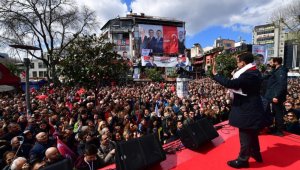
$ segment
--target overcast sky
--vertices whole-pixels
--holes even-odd
[[[81,4],[85,4],[97,12],[99,20],[102,25],[110,19],[120,16],[125,16],[131,8],[134,13],[144,13],[148,15],[172,18],[185,21],[186,22],[187,40],[187,47],[189,47],[195,43],[200,43],[203,47],[212,45],[214,39],[220,36],[237,40],[239,36],[251,43],[251,33],[253,26],[266,23],[270,21],[270,17],[274,10],[279,7],[292,1],[293,0],[131,0],[76,0]]]
[[[186,39],[186,47],[189,48],[195,43],[200,43],[203,47],[212,46],[215,39],[219,37],[231,39],[238,41],[240,37],[248,43],[252,43],[252,30],[253,26],[268,23],[272,14],[280,7],[293,1],[294,0],[75,0],[80,5],[85,5],[94,10],[95,10],[101,27],[110,19],[120,16],[126,16],[132,8],[133,13],[144,13],[147,15],[172,18],[179,20],[185,21],[187,34]]]

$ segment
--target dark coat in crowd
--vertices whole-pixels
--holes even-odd
[[[285,101],[287,92],[287,74],[288,70],[285,67],[281,66],[276,69],[272,71],[270,77],[268,78],[267,87],[265,95],[265,98],[271,103],[273,98],[277,98],[281,104],[282,103]]]
[[[37,159],[43,159],[45,155],[46,150],[50,147],[54,146],[52,140],[50,143],[48,140],[48,143],[44,144],[37,142],[35,144],[30,151],[29,155],[30,159],[30,162],[32,162]]]
[[[300,124],[297,122],[295,122],[291,123],[293,122],[289,122],[285,124],[285,130],[291,133],[300,135]]]
[[[83,155],[78,158],[77,159],[75,163],[75,169],[78,170],[96,170],[104,166],[105,165],[102,159],[100,159],[97,155],[97,160],[90,162],[90,166],[84,159],[84,156]]]
[[[262,101],[260,95],[261,75],[259,71],[255,69],[249,69],[240,75],[239,78],[231,80],[222,76],[217,74],[214,79],[222,85],[228,88],[235,89],[241,89],[244,94],[247,94],[247,96],[239,95],[241,94],[234,93],[234,97],[231,110],[229,117],[229,121],[230,125],[240,128],[247,129],[258,129],[262,127],[262,123],[264,112]]]

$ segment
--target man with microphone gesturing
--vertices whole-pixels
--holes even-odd
[[[231,111],[229,117],[229,124],[235,127],[239,128],[240,148],[240,152],[237,158],[226,163],[233,168],[245,168],[249,167],[249,158],[252,157],[258,162],[263,162],[262,157],[260,151],[259,139],[258,138],[259,130],[262,126],[263,114],[264,111],[262,101],[260,95],[261,78],[261,74],[253,63],[254,59],[253,55],[250,53],[243,53],[237,56],[237,64],[238,70],[234,74],[232,79],[229,79],[218,74],[216,70],[216,63],[214,58],[213,61],[213,65],[212,69],[213,79],[225,87],[231,89],[233,93],[234,98],[233,99]]]

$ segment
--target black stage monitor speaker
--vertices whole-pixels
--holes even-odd
[[[40,169],[41,170],[72,170],[73,168],[72,163],[71,165],[71,160],[69,159],[63,159],[63,160],[58,162],[45,167]]]
[[[202,144],[212,140],[213,139],[219,136],[219,135],[213,125],[205,118],[198,121],[184,126],[182,130],[179,133],[180,139],[185,147],[191,149],[195,149],[199,148]]]
[[[152,165],[160,162],[166,159],[166,156],[161,144],[160,143],[158,139],[155,135],[151,134],[152,135],[147,135],[140,138],[134,139],[127,141],[117,143],[116,152],[116,166],[117,170],[136,170],[143,169],[147,168]]]

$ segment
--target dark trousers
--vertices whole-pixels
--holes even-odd
[[[270,104],[272,105],[272,111],[274,115],[275,120],[275,124],[276,130],[282,131],[284,128],[284,118],[283,120],[284,114],[284,108],[283,103],[274,103]]]
[[[260,153],[260,148],[259,141],[258,137],[259,131],[258,129],[241,129],[240,127],[239,131],[240,145],[240,151],[238,159],[242,161],[248,161],[248,160],[251,155],[259,155]]]

